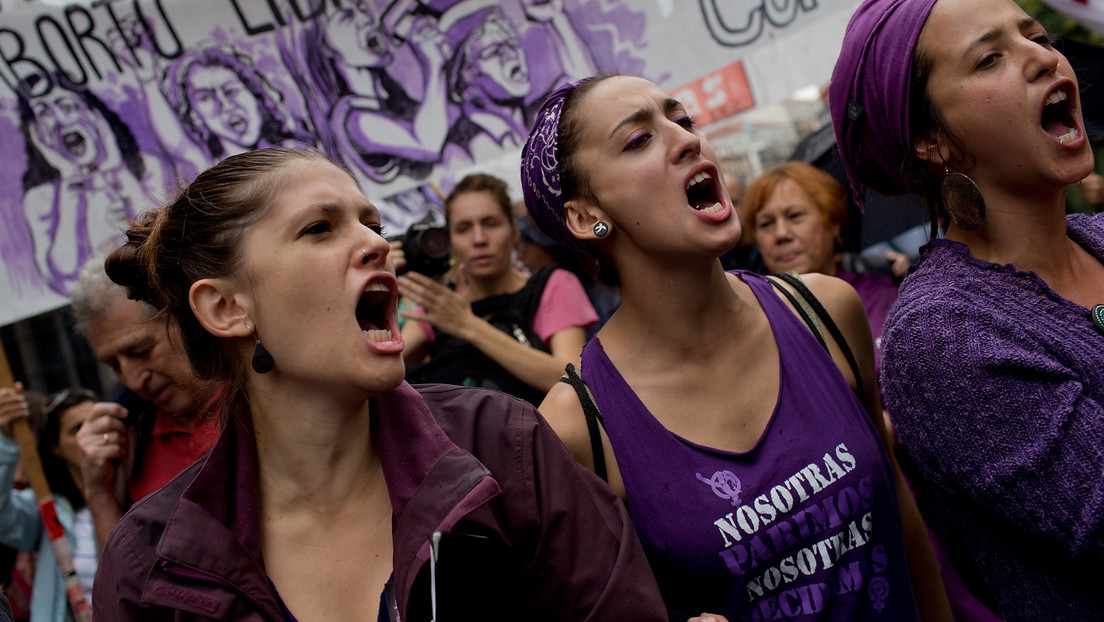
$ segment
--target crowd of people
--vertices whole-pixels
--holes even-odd
[[[1104,552],[1104,216],[1068,212],[1067,189],[1094,174],[1076,75],[1043,26],[1011,0],[865,0],[850,19],[827,94],[844,180],[804,162],[788,162],[749,180],[732,179],[683,104],[645,77],[603,73],[559,86],[536,113],[521,154],[521,214],[504,179],[481,173],[462,178],[444,199],[451,262],[443,276],[406,270],[402,246],[385,238],[382,215],[349,170],[313,150],[277,145],[237,152],[200,173],[172,201],[131,221],[124,244],[89,256],[71,290],[76,325],[121,386],[104,397],[78,387],[44,396],[17,384],[0,390],[0,545],[38,553],[28,612],[32,621],[64,621],[89,600],[96,620],[668,620],[703,622],[750,620],[1092,620],[1104,615],[1099,569]],[[911,265],[879,274],[851,270],[841,240],[851,200],[861,204],[867,193],[923,196],[934,232]],[[70,560],[57,557],[51,520],[43,521],[34,491],[16,486],[20,453],[12,429],[26,421],[33,430]],[[12,616],[0,597],[0,622]]]

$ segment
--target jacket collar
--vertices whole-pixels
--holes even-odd
[[[464,516],[502,493],[488,469],[472,454],[456,446],[436,420],[422,396],[405,381],[394,390],[373,398],[373,431],[393,509],[394,575],[400,603],[406,603],[410,588],[429,555],[429,537],[433,532],[450,530]],[[222,584],[229,592],[244,595],[273,620],[283,616],[260,559],[258,469],[254,430],[248,417],[236,417],[228,422],[211,452],[177,502],[156,547],[160,567],[175,575],[196,577]],[[156,569],[144,589],[143,600],[179,606],[180,592],[166,581],[156,581]]]
[[[470,453],[456,446],[439,425],[422,396],[404,381],[398,388],[375,398],[377,418],[373,422],[377,446],[381,459],[395,518],[393,533],[395,569],[394,577],[400,603],[406,603],[414,580],[429,557],[429,539],[433,532],[450,530],[463,517],[500,494],[501,488],[488,469]]]
[[[239,417],[225,426],[216,444],[176,504],[156,547],[158,561],[162,569],[172,575],[195,578],[220,584],[229,591],[247,597],[271,619],[282,619],[283,615],[277,603],[275,594],[265,574],[260,556],[260,543],[257,457],[254,432],[248,417]],[[158,602],[179,600],[181,591],[155,579],[157,575],[156,569],[145,588],[143,598]],[[192,603],[202,608],[204,603]]]

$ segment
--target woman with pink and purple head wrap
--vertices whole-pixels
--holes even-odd
[[[1094,160],[1085,132],[1077,77],[1042,25],[1011,0],[868,0],[860,6],[848,26],[829,90],[829,102],[839,146],[853,188],[869,187],[887,193],[915,192],[926,195],[933,218],[945,226],[945,237],[929,241],[904,282],[884,328],[881,382],[885,403],[904,445],[992,594],[994,607],[1005,620],[1098,620],[1104,607],[1100,568],[1104,565],[1104,216],[1065,215],[1065,188],[1090,174]]]
[[[734,620],[908,620],[929,619],[951,619],[920,516],[891,457],[883,450],[884,426],[874,375],[872,339],[860,298],[844,281],[822,275],[804,275],[804,282],[843,335],[820,344],[776,287],[790,288],[747,271],[725,272],[719,258],[739,242],[742,227],[726,190],[719,160],[682,105],[653,82],[632,76],[599,76],[561,87],[542,106],[522,154],[522,186],[530,218],[547,236],[578,252],[602,282],[620,288],[621,305],[581,352],[579,372],[569,365],[567,380],[551,390],[539,409],[581,464],[605,478],[627,504],[673,620],[688,620],[706,610]],[[813,559],[822,543],[847,540],[827,557]],[[857,356],[853,367],[842,351],[848,344]]]

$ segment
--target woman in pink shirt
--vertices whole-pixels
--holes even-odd
[[[537,404],[562,375],[566,364],[576,360],[586,340],[586,330],[599,319],[578,278],[567,270],[548,267],[528,274],[515,268],[512,253],[519,236],[505,182],[490,175],[478,174],[463,178],[446,199],[445,212],[454,263],[454,290],[414,271],[399,278],[400,292],[422,307],[423,314],[410,315],[421,322],[408,322],[403,326],[404,358],[411,367],[406,378],[413,382],[440,382],[498,389]]]

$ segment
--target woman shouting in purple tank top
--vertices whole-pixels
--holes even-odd
[[[817,274],[804,277],[809,295],[754,274],[724,271],[720,259],[742,235],[716,157],[681,104],[648,80],[626,76],[600,76],[562,87],[545,102],[523,153],[523,189],[529,213],[544,233],[588,257],[602,282],[621,288],[622,305],[581,353],[581,376],[594,401],[579,383],[556,385],[539,408],[579,462],[603,475],[626,502],[673,619],[685,620],[706,610],[737,620],[917,620],[919,602],[927,619],[950,619],[924,528],[909,495],[896,493],[904,483],[882,446],[885,430],[874,375],[872,339],[859,296],[844,282]],[[817,300],[826,314],[816,319]]]

